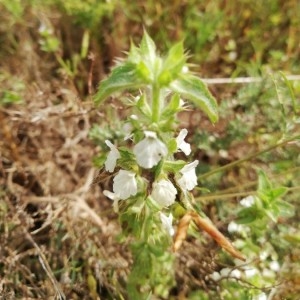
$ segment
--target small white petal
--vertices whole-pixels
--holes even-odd
[[[117,160],[121,157],[119,152],[115,146],[108,140],[105,140],[106,145],[110,148],[110,151],[105,162],[105,170],[109,172],[113,172],[115,168]]]
[[[245,272],[245,276],[248,278],[250,278],[254,276],[258,272],[256,268],[251,267],[247,269],[243,272]]]
[[[279,261],[271,261],[270,264],[270,269],[276,272],[278,272],[280,270],[280,266],[278,262]]]
[[[144,131],[145,136],[146,138],[150,138],[157,139],[157,135],[156,132],[150,131]]]
[[[137,191],[137,183],[135,177],[135,173],[128,171],[124,170],[120,170],[113,180],[113,191],[123,200],[135,195],[136,195]]]
[[[161,180],[153,183],[153,187],[151,195],[154,200],[160,205],[163,207],[167,207],[173,204],[175,201],[177,190],[172,183],[168,180]]]
[[[116,194],[107,190],[104,190],[103,193],[105,196],[114,201],[113,204],[113,206],[114,212],[118,213],[117,212],[119,211],[118,207],[118,203],[120,199],[119,195]]]
[[[267,300],[268,298],[266,294],[264,293],[262,293],[258,295],[253,298],[253,300]]]
[[[195,161],[189,164],[188,164],[181,169],[180,172],[183,175],[177,181],[179,185],[183,191],[191,191],[197,184],[197,178],[196,174],[195,169],[199,162],[200,161],[196,160]]]
[[[125,123],[122,128],[122,130],[125,134],[124,141],[131,139],[133,135],[132,132],[132,125],[129,123]]]
[[[129,117],[133,120],[138,120],[138,116],[134,114],[133,114]]]
[[[269,253],[270,252],[266,251],[262,250],[264,251],[260,251],[259,257],[261,261],[262,259],[262,261],[267,259],[269,255]]]
[[[156,133],[154,132],[149,131],[145,131],[145,138],[137,144],[134,146],[133,151],[136,157],[137,161],[137,162],[140,166],[144,168],[149,169],[158,164],[161,159],[167,155],[168,151],[166,146],[163,142],[158,139]]]
[[[216,272],[214,272],[209,276],[215,281],[217,281],[221,279],[221,277],[220,273],[215,271]]]
[[[239,278],[241,277],[241,271],[237,269],[234,269],[230,274],[232,277]]]
[[[227,277],[231,271],[231,269],[229,268],[223,268],[220,272],[221,276],[223,277]]]
[[[182,129],[179,134],[177,138],[176,139],[178,149],[182,150],[185,154],[185,155],[189,155],[191,152],[191,148],[190,144],[184,141],[184,140],[188,133],[187,129]]]
[[[240,232],[241,230],[241,225],[236,223],[233,221],[231,221],[228,225],[228,232],[232,233],[235,232]]]
[[[189,70],[188,66],[184,65],[186,66],[183,66],[182,71],[182,73],[188,73],[189,71]]]
[[[168,233],[171,236],[173,236],[175,232],[174,231],[173,226],[172,228],[173,215],[171,214],[167,217],[165,214],[161,213],[160,212],[160,217],[162,224],[164,228]]]
[[[254,196],[250,195],[251,196],[248,196],[244,198],[240,201],[240,204],[245,207],[250,207],[255,203],[255,199]]]

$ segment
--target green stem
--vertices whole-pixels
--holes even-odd
[[[300,135],[298,135],[281,142],[271,146],[261,151],[257,152],[256,152],[245,157],[223,166],[198,176],[198,180],[204,179],[212,175],[221,171],[227,170],[232,168],[246,161],[248,161],[262,154],[270,151],[276,148],[284,145],[290,142],[300,138]]]
[[[215,194],[202,196],[196,197],[195,198],[196,201],[210,201],[218,199],[220,200],[224,200],[229,198],[242,197],[250,195],[256,195],[257,193],[257,191],[248,191],[244,192],[229,193],[221,194]],[[286,187],[286,189],[290,192],[300,190],[300,186],[297,186],[293,187]]]
[[[214,193],[214,195],[224,194],[231,193],[235,192],[242,191],[250,187],[257,185],[257,180],[253,180],[255,181],[249,181],[242,184],[240,184],[237,186],[233,186],[226,189],[221,190]],[[300,167],[295,167],[274,175],[269,176],[270,179],[273,180],[277,178],[283,177],[287,175],[288,174],[300,171]]]
[[[154,123],[158,123],[160,116],[160,89],[158,85],[154,83],[152,87],[152,122]]]
[[[206,201],[219,199],[223,199],[232,198],[251,195],[256,194],[256,191],[249,191],[245,192],[232,193],[224,194],[216,194],[204,196],[200,196],[195,198],[195,200],[200,201]]]

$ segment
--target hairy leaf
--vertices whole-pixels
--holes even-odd
[[[117,92],[122,91],[126,89],[135,87],[136,88],[140,87],[143,83],[142,79],[138,76],[137,77],[136,65],[130,62],[126,62],[114,68],[110,76],[106,79],[101,82],[97,93],[94,99],[96,105],[98,105],[108,97],[113,94]]]
[[[214,124],[218,119],[217,103],[215,99],[209,91],[205,84],[198,77],[191,75],[180,75],[182,76],[171,84],[171,89],[176,92],[181,94],[186,98],[192,101],[197,106],[203,110]]]

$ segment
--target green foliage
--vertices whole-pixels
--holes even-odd
[[[72,17],[73,22],[82,26],[83,27],[96,28],[101,21],[105,17],[110,16],[115,6],[114,1],[96,0],[90,0],[86,1],[74,0],[76,1],[70,0],[63,1],[61,0],[53,0],[51,5],[58,5],[68,16]]]
[[[0,74],[0,84],[6,84],[7,88],[2,90],[0,93],[0,106],[4,106],[12,104],[17,104],[22,103],[23,99],[22,94],[25,88],[23,81],[17,78],[13,77],[10,78],[8,74],[2,73],[4,74]]]
[[[277,222],[279,217],[292,217],[294,214],[294,209],[292,205],[280,199],[287,192],[287,188],[283,187],[278,187],[274,188],[266,176],[264,172],[260,171],[258,181],[258,188],[257,195],[253,199],[253,203],[250,203],[249,206],[241,210],[238,215],[238,222],[242,224],[246,224],[254,222],[256,226],[265,226],[266,222],[266,217],[270,218],[273,222]]]
[[[186,62],[186,57],[184,53],[182,43],[179,43],[172,47],[164,59],[163,59],[156,54],[156,48],[154,43],[147,33],[145,32],[139,48],[132,44],[127,60],[119,63],[112,71],[111,75],[105,80],[101,82],[97,93],[94,99],[96,104],[98,105],[109,96],[118,92],[128,89],[137,89],[149,86],[153,88],[154,97],[154,101],[161,96],[155,94],[158,89],[163,89],[167,88],[176,93],[180,94],[192,102],[206,113],[213,122],[217,121],[218,117],[216,101],[202,81],[198,77],[185,73],[184,66]],[[156,119],[160,113],[160,107],[155,103],[156,110],[153,111],[152,117],[154,121],[158,121]],[[142,108],[140,101],[139,109],[146,111],[148,107]],[[177,107],[178,105],[178,97],[177,99]],[[176,101],[175,103],[171,105],[176,105]]]
[[[173,280],[174,272],[173,265],[174,257],[162,247],[161,249],[156,245],[151,246],[151,244],[141,242],[132,245],[132,252],[135,259],[133,268],[128,279],[128,295],[130,299],[148,299],[149,295],[153,294],[161,297],[164,299],[168,299],[169,290],[174,284],[174,278]],[[154,286],[154,289],[150,288]]]

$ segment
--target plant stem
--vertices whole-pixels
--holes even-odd
[[[252,190],[254,191],[238,192],[234,193],[216,194],[202,196],[196,197],[195,198],[196,201],[210,201],[218,199],[220,200],[224,200],[229,198],[242,197],[250,195],[256,195],[257,191],[256,191]],[[294,187],[286,187],[287,191],[289,192],[293,191],[300,190],[300,186],[296,186]]]
[[[242,184],[237,185],[239,186],[234,186],[218,191],[215,192],[214,195],[224,194],[236,192],[243,190],[244,190],[247,188],[257,185],[257,180],[253,180],[255,181],[248,181]],[[295,167],[274,175],[269,177],[272,180],[285,176],[288,174],[300,171],[300,167]]]
[[[199,176],[198,175],[198,180],[200,180],[208,177],[218,172],[230,169],[246,161],[248,161],[262,154],[272,150],[276,148],[284,145],[290,142],[300,138],[300,135],[298,135],[281,142],[280,142],[265,149],[254,153],[247,156],[241,159],[237,160],[233,162],[223,166],[210,171]]]
[[[158,123],[160,116],[160,89],[158,85],[154,83],[152,86],[152,122],[154,123]]]

